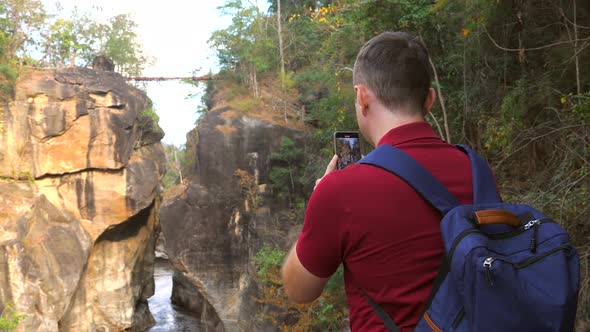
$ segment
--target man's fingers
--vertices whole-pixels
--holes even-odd
[[[315,190],[315,189],[321,181],[321,177],[320,179],[317,179],[315,183],[315,185],[313,189]]]
[[[329,163],[326,169],[324,176],[333,171],[336,170],[338,158],[337,154],[336,156],[335,154]]]
[[[336,170],[337,165],[338,157],[339,156],[335,155],[333,157],[326,168],[326,170],[324,176],[325,176],[335,170]],[[315,191],[315,189],[321,181],[323,177],[321,178],[316,180],[314,188]]]

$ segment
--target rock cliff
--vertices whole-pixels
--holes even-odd
[[[165,158],[159,141],[163,135],[161,129],[142,114],[148,105],[147,96],[141,91],[132,87],[118,74],[81,68],[69,68],[60,70],[30,70],[22,75],[17,84],[14,98],[0,104],[0,310],[9,304],[25,317],[17,331],[107,331],[140,330],[154,323],[147,305],[147,298],[154,292],[153,275],[154,248],[159,226],[159,181],[164,171]]]
[[[218,96],[214,108],[200,119],[197,127],[187,135],[187,155],[194,163],[188,182],[177,195],[168,199],[163,203],[161,211],[162,231],[165,237],[167,253],[177,271],[174,277],[173,301],[193,311],[201,318],[202,328],[206,331],[258,331],[262,329],[256,322],[256,313],[260,306],[255,301],[256,292],[254,258],[262,243],[284,245],[283,235],[293,226],[280,219],[276,210],[281,208],[280,202],[274,202],[270,194],[269,176],[272,153],[279,150],[282,136],[286,136],[301,142],[303,134],[301,130],[284,124],[283,114],[279,112],[277,118],[273,117],[270,110],[245,111],[223,104]]]

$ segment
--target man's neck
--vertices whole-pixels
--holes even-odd
[[[372,144],[376,147],[380,140],[390,131],[395,128],[411,123],[424,121],[424,118],[421,114],[417,113],[409,115],[407,113],[398,111],[392,111],[387,109],[383,109],[376,112],[373,130],[370,132]]]

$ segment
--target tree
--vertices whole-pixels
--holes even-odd
[[[148,62],[148,58],[141,54],[142,45],[137,41],[137,35],[134,30],[137,26],[128,14],[121,14],[110,19],[110,25],[104,28],[104,35],[99,36],[103,41],[97,53],[102,54],[112,59],[116,67],[116,71],[124,75],[131,76],[140,74]]]
[[[0,4],[0,98],[3,98],[12,92],[12,88],[18,75],[18,69],[23,63],[27,53],[30,49],[36,45],[35,41],[32,36],[38,33],[42,28],[46,18],[45,12],[39,0],[3,0]]]
[[[4,36],[5,50],[5,56],[10,59],[25,55],[31,46],[35,46],[36,43],[33,37],[35,34],[40,32],[44,25],[46,16],[42,3],[38,0],[4,0],[0,5],[0,30]]]
[[[258,73],[267,71],[272,68],[276,68],[277,59],[274,55],[277,48],[266,27],[266,19],[254,4],[244,6],[241,0],[229,0],[223,6],[219,7],[223,14],[232,15],[232,23],[228,28],[215,31],[209,40],[210,45],[215,49],[218,58],[223,69],[236,73],[238,78],[249,85],[255,97],[259,97]]]
[[[97,54],[93,47],[97,47],[100,37],[98,34],[101,31],[100,24],[93,21],[85,14],[81,14],[77,9],[74,9],[67,19],[61,18],[57,18],[48,28],[44,37],[45,51],[44,60],[50,65],[56,67],[65,66],[82,65],[81,60],[85,60],[87,64]]]
[[[187,174],[191,166],[191,161],[186,158],[186,147],[183,145],[179,147],[172,145],[165,144],[163,145],[166,158],[166,172],[163,177],[162,182],[165,191],[168,191],[175,186],[183,183],[182,174]]]
[[[272,154],[271,161],[272,166],[269,176],[273,190],[279,197],[287,198],[291,205],[298,198],[302,200],[301,193],[302,186],[300,178],[302,171],[298,166],[303,157],[303,149],[297,147],[295,142],[288,137],[283,136],[281,142],[281,147],[279,151]]]
[[[283,78],[285,75],[285,68],[284,49],[282,33],[282,28],[281,7],[281,0],[277,0],[277,25],[278,29],[277,31],[279,43],[280,62],[281,70],[281,74]]]

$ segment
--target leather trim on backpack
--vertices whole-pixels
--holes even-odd
[[[483,225],[492,224],[506,224],[515,227],[520,226],[520,221],[517,216],[508,211],[502,210],[481,210],[474,213],[479,224]]]
[[[436,325],[432,320],[429,315],[428,312],[425,312],[423,317],[427,323],[434,332],[442,332],[442,330],[437,326]]]

